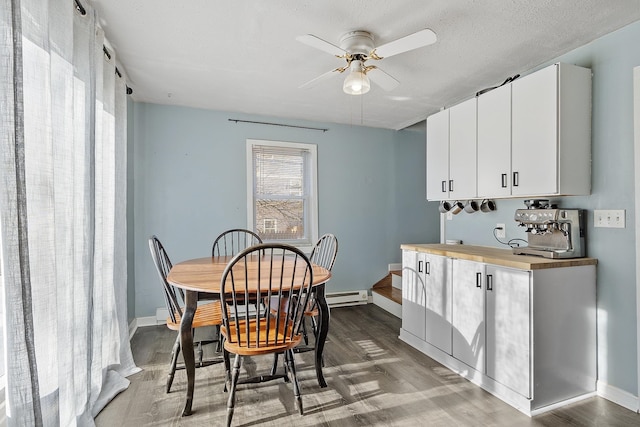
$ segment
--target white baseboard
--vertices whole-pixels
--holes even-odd
[[[398,318],[402,318],[402,306],[399,304],[374,292],[372,295],[372,300],[373,304],[377,305]]]
[[[129,339],[131,340],[137,330],[137,318],[134,318],[129,324]]]
[[[640,412],[640,405],[639,398],[628,392],[619,389],[601,381],[597,381],[597,395],[634,412]]]

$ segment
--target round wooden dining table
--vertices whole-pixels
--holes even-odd
[[[185,306],[180,326],[180,334],[181,346],[187,377],[187,387],[185,404],[182,415],[186,416],[191,414],[195,380],[195,359],[193,345],[193,336],[192,323],[196,308],[199,294],[210,294],[219,295],[222,275],[232,256],[213,256],[184,261],[172,266],[166,280],[173,285],[185,291]],[[312,264],[313,273],[312,288],[318,307],[318,335],[315,342],[315,364],[316,374],[320,387],[327,387],[322,371],[322,355],[329,328],[330,311],[325,298],[325,284],[331,277],[331,272],[323,267]],[[283,277],[289,276],[294,272],[295,266],[293,261],[284,263]],[[268,262],[268,255],[249,261],[249,269],[256,268],[259,262]]]

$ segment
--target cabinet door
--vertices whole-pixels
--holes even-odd
[[[449,198],[449,110],[444,110],[427,117],[426,146],[426,196],[428,200],[445,200]]]
[[[507,84],[478,96],[478,131],[477,140],[478,162],[478,195],[484,197],[497,197],[510,196],[511,190],[511,85]]]
[[[517,196],[546,195],[558,193],[558,80],[557,65],[553,65],[537,72],[516,80],[512,84],[512,195]]]
[[[423,340],[425,339],[425,298],[424,279],[423,275],[418,272],[418,253],[414,251],[403,250],[403,257],[402,284],[402,328],[408,332]]]
[[[450,108],[449,158],[449,197],[454,200],[471,199],[477,196],[476,178],[477,164],[477,102],[475,97]]]
[[[480,372],[484,372],[485,342],[484,301],[485,297],[484,286],[484,264],[470,261],[455,259],[453,263],[452,271],[453,276],[452,283],[453,302],[452,323],[453,327],[452,350],[452,355],[456,358]]]
[[[530,272],[486,265],[486,344],[487,352],[486,375],[526,397],[531,398],[531,339]]]
[[[425,340],[445,352],[451,354],[452,337],[451,316],[451,259],[441,256],[419,253],[418,256],[418,272],[422,271],[424,275],[425,290],[426,298],[426,319]]]

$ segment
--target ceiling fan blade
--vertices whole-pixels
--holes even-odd
[[[343,72],[345,70],[342,68],[338,68],[333,70],[332,70],[325,73],[299,86],[300,89],[305,89],[310,88],[317,85],[320,82],[326,80],[335,75],[337,75]]]
[[[374,49],[375,55],[380,58],[388,57],[409,51],[418,48],[426,46],[434,43],[438,40],[436,35],[431,29],[425,29],[380,46]]]
[[[367,76],[376,84],[386,91],[390,91],[396,88],[399,84],[401,83],[389,74],[374,66],[370,66],[367,72]]]
[[[346,54],[346,53],[343,49],[315,36],[310,34],[298,36],[297,35],[296,40],[315,48],[326,52],[333,55],[340,57]]]

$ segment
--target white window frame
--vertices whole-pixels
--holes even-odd
[[[305,150],[309,152],[309,159],[307,172],[309,181],[309,209],[308,209],[310,232],[309,237],[310,241],[303,244],[293,244],[306,253],[310,253],[315,243],[318,239],[318,203],[317,180],[317,147],[315,144],[267,140],[246,139],[246,163],[247,185],[247,221],[248,229],[253,230],[255,222],[254,208],[255,204],[254,198],[255,178],[253,159],[253,146],[262,146],[292,148],[300,150]],[[289,240],[283,243],[290,243]]]

